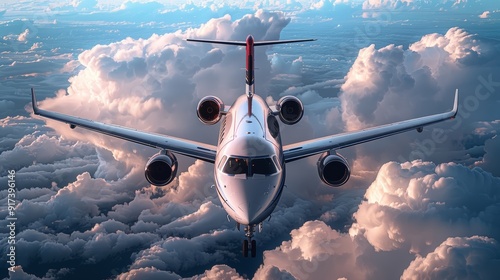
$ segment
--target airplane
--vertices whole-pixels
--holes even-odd
[[[243,224],[246,237],[243,241],[242,252],[244,257],[256,256],[256,242],[253,238],[257,226],[261,232],[263,222],[270,217],[278,203],[285,185],[286,164],[307,157],[320,154],[317,164],[318,175],[325,184],[334,187],[342,186],[348,181],[351,171],[347,161],[337,150],[415,129],[421,133],[424,126],[455,118],[458,111],[458,89],[456,90],[453,107],[451,111],[345,133],[323,137],[282,146],[279,123],[277,117],[286,125],[293,125],[300,121],[304,113],[304,106],[296,96],[285,96],[279,99],[275,105],[269,106],[264,99],[255,93],[254,64],[254,47],[270,45],[314,41],[315,39],[282,40],[272,41],[255,41],[250,34],[245,41],[231,41],[192,39],[186,41],[241,46],[246,47],[246,83],[245,92],[230,106],[226,106],[221,99],[215,96],[206,96],[199,101],[197,108],[197,115],[200,121],[209,126],[221,122],[217,145],[208,144],[170,136],[140,131],[133,129],[94,121],[38,108],[35,92],[31,89],[34,114],[66,123],[72,128],[80,127],[111,136],[159,149],[161,150],[149,159],[145,167],[145,176],[150,185],[163,186],[169,184],[176,176],[178,164],[174,153],[194,158],[214,164],[215,188],[221,203],[227,214],[235,221],[238,231]]]

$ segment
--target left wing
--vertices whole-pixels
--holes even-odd
[[[34,114],[42,116],[69,124],[71,128],[81,127],[104,134],[151,147],[169,150],[176,153],[212,163],[215,161],[217,147],[216,146],[170,136],[144,132],[116,125],[112,125],[85,119],[72,116],[60,113],[39,109],[37,105],[36,98],[33,88],[31,89],[32,97],[32,103]]]
[[[334,149],[339,149],[363,143],[382,138],[415,129],[419,130],[424,126],[455,118],[458,111],[458,88],[455,93],[454,105],[452,110],[448,112],[389,124],[353,132],[349,132],[336,135],[332,135],[288,145],[283,147],[285,162],[289,162],[324,152]]]

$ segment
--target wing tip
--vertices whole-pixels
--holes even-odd
[[[453,113],[453,118],[455,118],[458,112],[459,95],[459,92],[458,87],[455,92],[454,103],[452,111]]]
[[[32,86],[31,90],[32,106],[34,114],[37,114],[37,116],[39,111],[38,108],[36,98],[35,92],[33,87]]]

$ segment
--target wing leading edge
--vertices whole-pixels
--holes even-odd
[[[113,125],[103,123],[85,119],[50,111],[45,110],[38,108],[35,94],[33,88],[31,89],[33,110],[34,114],[42,116],[69,124],[71,128],[81,127],[104,134],[151,147],[169,150],[173,152],[212,163],[214,163],[216,155],[216,146],[170,136],[144,132],[129,128]]]
[[[285,162],[290,162],[334,149],[339,149],[378,139],[408,131],[421,128],[428,125],[454,118],[458,111],[458,88],[455,93],[454,105],[452,111],[408,120],[379,126],[358,131],[350,132],[318,138],[288,145],[283,147]]]

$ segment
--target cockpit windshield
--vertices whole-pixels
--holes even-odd
[[[221,171],[229,175],[247,174],[245,175],[249,176],[253,176],[255,174],[266,175],[271,175],[277,172],[278,168],[276,167],[275,163],[271,157],[251,159],[247,158],[229,157]]]
[[[242,174],[247,174],[248,172],[248,160],[243,158],[240,158],[230,157],[227,161],[222,171],[227,174],[231,175]]]
[[[252,174],[270,175],[276,173],[277,169],[274,163],[271,158],[261,158],[257,159],[252,159],[251,162],[251,167]]]

